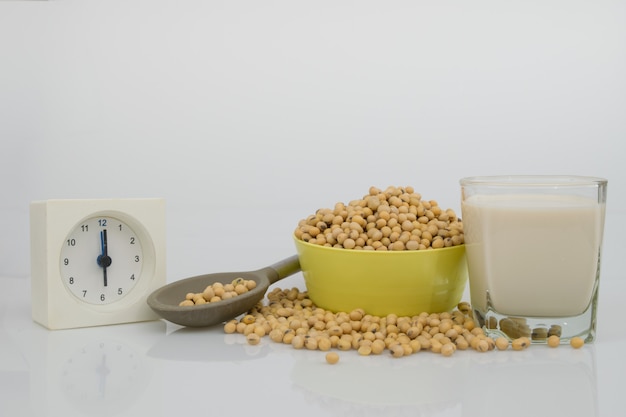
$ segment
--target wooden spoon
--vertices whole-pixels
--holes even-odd
[[[301,271],[297,254],[264,268],[254,271],[212,273],[183,279],[166,285],[152,292],[147,299],[147,303],[151,309],[164,319],[183,326],[194,327],[208,327],[232,319],[248,311],[263,299],[269,286],[279,280]],[[202,292],[207,286],[217,282],[228,283],[239,277],[248,280],[254,280],[257,284],[255,288],[247,292],[226,300],[192,306],[179,306],[180,302],[184,300],[187,293],[195,293]]]

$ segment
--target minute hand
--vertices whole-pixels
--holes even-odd
[[[98,265],[103,268],[103,277],[104,281],[103,283],[106,288],[107,284],[107,268],[111,265],[112,261],[108,254],[107,232],[106,228],[100,232],[101,242],[101,255],[97,258]]]

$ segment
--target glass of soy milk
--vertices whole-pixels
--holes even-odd
[[[601,249],[604,227],[607,180],[595,177],[538,175],[540,176],[495,176],[469,177],[461,179],[462,211],[471,302],[475,320],[492,336],[503,335],[511,339],[524,336],[537,343],[545,342],[552,334],[559,335],[563,344],[576,335],[591,343],[595,337]]]

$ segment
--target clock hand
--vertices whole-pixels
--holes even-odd
[[[101,240],[101,246],[102,254],[98,256],[97,261],[98,265],[103,268],[103,272],[104,286],[107,287],[107,268],[112,264],[112,259],[108,255],[107,230],[105,229],[100,232]]]

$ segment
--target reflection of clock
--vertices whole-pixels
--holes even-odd
[[[31,249],[32,309],[33,319],[51,329],[82,327],[158,319],[146,304],[146,297],[158,287],[165,284],[165,216],[164,199],[113,199],[109,200],[50,200],[31,203]]]
[[[147,377],[146,370],[138,353],[122,343],[110,340],[102,340],[84,346],[72,354],[65,362],[61,370],[60,381],[60,387],[69,401],[84,415],[109,416],[128,408],[137,398],[138,391],[145,387]]]

